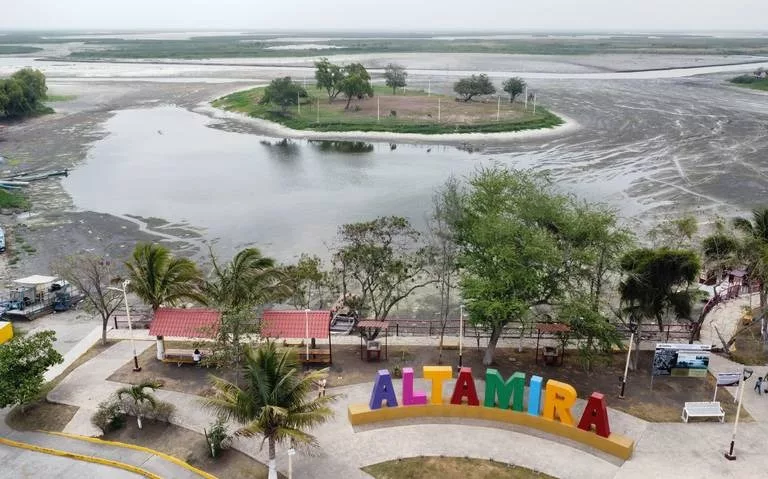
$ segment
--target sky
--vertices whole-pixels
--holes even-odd
[[[266,30],[435,31],[443,30],[558,31],[768,31],[768,0],[537,0],[533,1],[501,0],[153,0],[0,0],[0,30],[14,29],[79,29],[98,30],[121,29],[185,29],[206,30],[229,29]]]

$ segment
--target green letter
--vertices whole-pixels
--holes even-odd
[[[503,409],[509,409],[510,397],[513,401],[512,410],[523,412],[523,399],[525,383],[525,374],[520,372],[516,372],[505,382],[499,372],[495,369],[489,368],[486,372],[486,383],[484,407],[497,407]],[[496,401],[498,396],[498,404]]]

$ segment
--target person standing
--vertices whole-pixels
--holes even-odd
[[[763,377],[758,377],[755,384],[754,389],[760,395],[762,395],[762,391]]]

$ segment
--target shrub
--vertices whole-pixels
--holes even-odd
[[[211,425],[209,430],[204,430],[204,432],[207,444],[212,457],[217,457],[222,450],[227,449],[231,446],[231,438],[228,433],[226,424],[223,417],[219,416],[213,424]]]
[[[176,406],[171,403],[163,401],[159,401],[151,410],[146,413],[146,417],[147,417],[156,421],[170,422],[171,417],[173,416],[176,410]]]
[[[121,409],[121,405],[115,398],[99,403],[97,410],[91,417],[91,423],[96,427],[97,427],[104,433],[122,428],[125,424],[125,415]]]

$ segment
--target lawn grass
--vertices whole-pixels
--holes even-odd
[[[77,98],[77,96],[75,95],[63,95],[51,94],[47,94],[46,97],[45,102],[64,102],[73,100]]]
[[[6,208],[21,209],[25,210],[30,207],[30,203],[22,193],[7,190],[0,188],[0,208]]]
[[[106,346],[99,341],[71,364],[57,377],[43,385],[38,398],[25,405],[23,413],[20,406],[16,406],[6,417],[6,422],[11,428],[19,430],[40,430],[61,432],[72,418],[79,408],[66,405],[48,402],[46,398],[47,394],[75,369],[116,343],[108,342]]]
[[[438,477],[442,479],[553,479],[555,477],[533,470],[490,460],[448,457],[425,457],[421,456],[384,462],[361,468],[367,473],[378,479],[416,479],[428,477]]]
[[[562,119],[545,109],[538,106],[535,115],[530,108],[526,111],[520,103],[511,104],[503,98],[498,109],[500,115],[497,121],[497,97],[470,102],[456,101],[452,95],[428,95],[425,91],[409,90],[392,95],[392,89],[382,86],[375,86],[375,97],[352,101],[349,111],[345,109],[346,99],[339,98],[329,104],[325,91],[310,87],[308,91],[310,97],[302,102],[301,111],[295,105],[281,111],[277,106],[260,104],[265,87],[259,87],[234,93],[212,101],[214,107],[245,114],[252,117],[272,121],[296,130],[307,130],[323,132],[336,132],[353,131],[431,134],[510,132],[554,127],[562,123]]]
[[[768,78],[760,79],[753,75],[749,74],[745,74],[736,77],[729,80],[729,82],[737,86],[745,88],[753,89],[757,90],[768,91]]]

